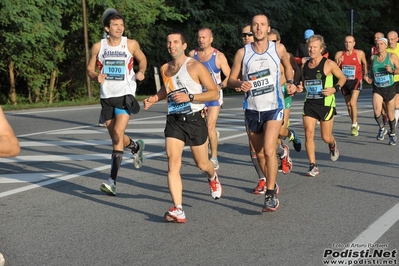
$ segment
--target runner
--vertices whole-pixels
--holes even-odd
[[[0,157],[13,157],[17,156],[20,152],[20,149],[19,142],[11,126],[5,116],[1,106],[0,107]]]
[[[123,149],[126,148],[130,149],[133,155],[133,163],[136,168],[140,168],[144,162],[143,152],[145,145],[142,140],[134,141],[124,134],[131,114],[139,111],[140,107],[134,96],[137,88],[136,80],[143,80],[145,71],[147,67],[147,60],[137,41],[123,36],[124,28],[124,17],[117,11],[111,8],[104,11],[103,21],[104,29],[108,34],[108,38],[102,40],[93,45],[91,52],[91,56],[87,66],[87,73],[91,79],[95,80],[100,83],[100,94],[102,109],[108,131],[112,141],[113,150],[112,155],[111,172],[107,182],[101,185],[100,190],[111,196],[116,196],[116,181],[123,157]],[[136,74],[133,69],[133,61],[135,58],[139,64],[139,70]]]
[[[290,122],[289,123],[290,110],[292,102],[292,96],[287,94],[286,87],[286,81],[284,71],[284,67],[280,64],[281,77],[280,84],[284,97],[284,104],[285,104],[283,125],[281,127],[278,140],[277,150],[277,154],[280,158],[280,162],[278,170],[283,173],[286,174],[290,173],[292,166],[292,160],[289,154],[289,149],[287,145],[283,144],[282,140],[288,138],[293,144],[296,151],[299,152],[301,149],[301,142],[295,131],[288,129]],[[295,61],[294,57],[289,53],[290,61],[292,67],[294,71],[294,83],[297,84],[299,83],[300,74],[300,70],[298,66]],[[268,35],[268,40],[273,42],[280,43],[281,39],[279,32],[275,29],[271,29]]]
[[[303,79],[299,89],[302,90],[302,85],[307,90],[303,112],[303,123],[305,131],[305,146],[309,161],[309,169],[306,176],[316,176],[320,174],[316,163],[315,148],[315,143],[314,139],[316,122],[320,120],[320,126],[321,136],[324,142],[328,144],[330,153],[330,159],[335,162],[339,157],[339,152],[337,146],[336,141],[332,133],[334,118],[336,111],[335,105],[336,105],[334,93],[338,92],[345,83],[346,79],[343,73],[335,62],[322,56],[325,45],[324,38],[320,35],[313,35],[307,41],[310,58],[303,66]],[[333,83],[333,76],[338,80],[335,87]]]
[[[392,53],[394,53],[398,58],[399,56],[398,33],[396,31],[391,31],[387,34],[388,44],[387,52]],[[396,86],[395,106],[394,114],[395,120],[395,129],[396,127],[398,122],[399,116],[399,74],[395,74],[394,76],[395,88]]]
[[[376,45],[378,53],[376,55],[372,55],[371,62],[373,75],[373,79],[366,77],[365,81],[370,84],[373,83],[373,102],[374,116],[379,128],[377,136],[377,140],[384,140],[384,136],[387,131],[384,125],[382,114],[382,103],[384,102],[387,109],[387,114],[388,116],[390,129],[389,140],[389,145],[396,145],[397,139],[395,132],[395,120],[394,115],[396,90],[394,82],[394,75],[399,73],[399,58],[393,53],[387,53],[388,40],[385,38],[378,38]]]
[[[379,38],[383,38],[385,37],[383,33],[381,32],[376,32],[374,35],[374,45],[371,49],[371,55],[375,55],[378,54],[377,48],[376,47],[376,43]],[[384,101],[382,104],[382,108],[381,110],[383,119],[384,127],[387,128],[389,119],[388,118],[386,111],[386,107]],[[387,133],[387,129],[384,133],[385,136]],[[371,62],[372,61],[370,61],[369,66]],[[370,73],[368,74],[371,74],[371,70]],[[371,56],[370,58],[372,58]]]
[[[257,155],[259,165],[263,168],[263,172],[267,178],[267,189],[265,193],[264,212],[276,211],[280,205],[277,196],[279,192],[279,187],[276,183],[277,173],[276,143],[278,138],[283,119],[284,101],[279,81],[280,77],[280,70],[279,65],[281,60],[286,71],[285,75],[288,83],[287,90],[289,94],[295,93],[297,88],[293,83],[293,71],[290,64],[289,55],[283,45],[268,41],[267,36],[270,29],[269,18],[265,15],[255,15],[252,20],[251,32],[254,34],[254,42],[246,45],[237,51],[228,81],[228,86],[232,88],[238,88],[245,93],[244,107],[245,111],[245,122],[249,135],[250,140]]]
[[[227,78],[231,72],[225,55],[212,46],[213,38],[212,31],[208,28],[203,28],[198,31],[198,43],[199,47],[194,50],[190,51],[189,56],[199,61],[207,68],[219,90],[219,98],[218,100],[205,103],[207,111],[207,118],[206,118],[208,129],[208,134],[211,153],[211,161],[213,162],[215,170],[219,170],[219,164],[217,154],[217,152],[219,133],[216,129],[216,125],[220,110],[223,104],[223,88],[225,88],[227,83]],[[222,82],[221,72],[226,77]]]
[[[183,32],[177,31],[173,31],[167,35],[167,49],[173,60],[161,66],[161,73],[164,84],[156,95],[154,95],[144,100],[144,109],[148,110],[151,105],[163,99],[167,98],[168,110],[167,120],[165,130],[165,145],[168,162],[168,185],[172,197],[173,205],[164,215],[164,219],[169,222],[186,223],[186,216],[182,206],[182,199],[183,187],[180,173],[183,149],[185,145],[190,146],[196,165],[207,174],[211,195],[215,199],[219,199],[222,195],[222,188],[217,173],[214,169],[213,162],[209,160],[207,152],[207,146],[208,132],[206,123],[204,110],[205,106],[204,102],[217,100],[219,96],[217,87],[207,69],[199,62],[185,55],[185,51],[187,47],[187,40]],[[203,86],[207,88],[206,92],[201,90]]]
[[[366,57],[364,52],[360,50],[354,48],[356,44],[354,36],[349,35],[345,37],[345,51],[338,51],[335,56],[335,60],[341,69],[345,76],[347,80],[341,91],[344,96],[345,101],[347,106],[348,113],[351,119],[352,124],[351,129],[351,136],[358,136],[360,127],[358,124],[357,119],[358,115],[357,102],[360,92],[362,89],[362,85],[363,75],[365,78],[368,74],[367,62]]]

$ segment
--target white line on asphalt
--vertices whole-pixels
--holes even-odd
[[[13,183],[25,183],[27,182],[32,183],[44,180],[51,178],[56,178],[60,176],[68,174],[67,172],[49,172],[45,173],[41,172],[42,173],[30,173],[18,174],[0,175],[0,184]]]
[[[19,138],[30,136],[41,135],[48,134],[65,131],[68,130],[80,129],[89,128],[93,128],[94,125],[88,125],[86,126],[74,127],[70,128],[60,129],[47,131],[31,133],[17,136]],[[129,120],[129,124],[132,124],[137,122],[140,121],[148,120],[156,118],[165,117],[164,115],[160,116],[157,116],[142,118],[137,119]],[[106,130],[102,130],[101,132],[107,132]],[[98,128],[98,131],[100,131],[100,128]]]
[[[69,174],[58,177],[53,179],[49,179],[38,183],[7,191],[0,193],[0,198],[16,194],[33,189],[45,186],[59,182],[86,175],[105,170],[110,168],[110,165],[105,165],[96,168],[87,170],[73,174]],[[48,156],[48,161],[53,161],[65,159],[67,158],[75,160],[84,160],[84,156],[92,156],[93,159],[99,159],[110,158],[110,154],[98,154],[94,155],[78,155],[56,156]],[[154,153],[146,155],[144,159],[149,159],[163,156],[167,153],[165,152]],[[246,132],[222,138],[220,138],[221,141],[241,137],[246,136]],[[19,161],[7,161],[10,160],[17,159],[22,156],[18,156],[20,157],[10,159],[6,158],[2,158],[0,162],[21,162]],[[125,158],[121,165],[123,165],[127,163],[131,163],[131,158]],[[30,160],[35,160],[35,158],[40,156],[23,156],[26,157],[31,157]],[[191,148],[185,145],[184,150]],[[43,157],[38,161],[43,161]]]
[[[108,139],[106,140],[92,140],[80,141],[76,140],[66,141],[19,141],[20,147],[41,147],[58,146],[62,147],[63,146],[91,146],[106,145],[110,145],[112,140]],[[160,139],[143,139],[146,144],[160,144],[165,142],[164,138]]]

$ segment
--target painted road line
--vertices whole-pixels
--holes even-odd
[[[52,178],[57,178],[64,175],[69,174],[66,172],[53,172],[39,173],[29,172],[31,173],[19,174],[15,174],[3,175],[5,174],[0,175],[0,184],[23,183],[34,183]]]

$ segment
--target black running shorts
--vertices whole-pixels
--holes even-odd
[[[399,82],[395,82],[394,85],[396,88],[396,94],[399,94]]]
[[[343,87],[342,88],[341,92],[344,96],[349,95],[351,95],[352,91],[356,90],[361,91],[362,89],[362,80],[356,79],[352,79],[354,80],[347,80]]]
[[[201,111],[192,114],[182,115],[167,115],[167,119],[166,126],[164,132],[166,138],[175,138],[183,141],[186,145],[191,146],[199,146],[205,143],[208,137],[208,130],[206,122],[204,116]]]
[[[394,83],[394,85],[387,87],[382,88],[374,86],[373,87],[373,93],[376,93],[382,97],[384,102],[388,102],[392,100],[395,97],[396,93],[396,87]]]
[[[320,121],[328,121],[332,119],[335,114],[336,116],[336,109],[335,107],[325,106],[324,103],[324,99],[309,100],[309,99],[305,101],[305,102],[303,110],[303,116],[309,116],[314,118]]]
[[[126,96],[114,97],[105,99],[101,99],[102,112],[105,118],[105,120],[109,120],[115,117],[116,114],[121,113],[125,113],[130,115],[131,113],[135,114],[139,112],[140,108],[140,106],[137,101],[133,95],[124,95]],[[116,113],[115,109],[119,109]],[[125,112],[122,111],[125,110]]]

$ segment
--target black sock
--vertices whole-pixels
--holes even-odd
[[[374,116],[374,117],[376,121],[380,128],[381,129],[385,126],[383,120],[382,115],[378,116],[379,117]]]
[[[123,157],[123,151],[119,151],[113,150],[112,157],[112,161],[110,177],[114,180],[114,181],[116,185],[116,180],[120,167]]]
[[[137,152],[139,148],[136,142],[131,139],[130,138],[130,143],[125,147],[130,149],[134,152]]]
[[[390,134],[395,134],[395,130],[396,120],[395,119],[391,121],[389,121],[390,130]]]
[[[275,194],[275,190],[274,189],[272,190],[267,189],[265,195],[268,196],[273,196]]]

